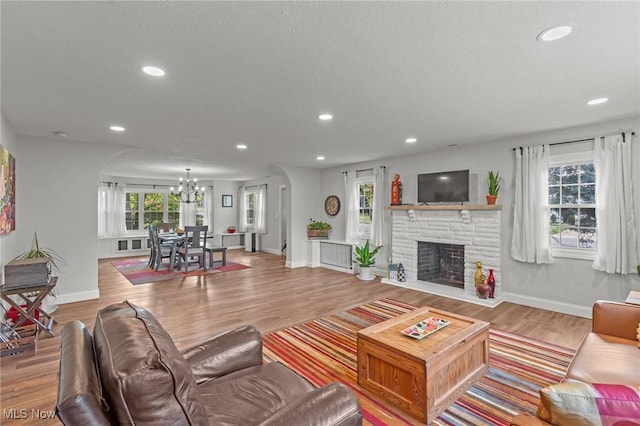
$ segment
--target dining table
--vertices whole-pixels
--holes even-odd
[[[171,243],[171,258],[169,268],[171,273],[174,271],[175,261],[177,254],[178,249],[184,245],[187,239],[186,234],[184,233],[178,234],[174,232],[168,233],[159,233],[158,236],[161,244],[166,243]],[[211,239],[215,237],[212,235],[207,235],[206,239]]]

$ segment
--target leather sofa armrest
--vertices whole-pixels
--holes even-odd
[[[630,340],[636,340],[636,331],[640,321],[640,305],[637,305],[606,301],[598,301],[593,305],[592,312],[592,331],[595,333],[608,335],[622,338]]]
[[[510,425],[513,426],[549,426],[550,424],[542,420],[527,413],[521,413],[516,416],[511,420]]]
[[[260,424],[260,426],[289,426],[295,424],[308,424],[332,426],[362,426],[363,418],[358,401],[354,393],[345,385],[341,383],[331,383],[306,394],[282,408],[269,418]]]
[[[263,364],[262,349],[262,338],[258,330],[254,326],[246,325],[231,330],[218,335],[202,343],[183,351],[183,355],[191,367],[192,372],[198,384],[248,367],[257,366]]]

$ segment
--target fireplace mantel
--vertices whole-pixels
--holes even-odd
[[[390,205],[388,208],[391,210],[502,210],[502,205],[467,205],[453,204],[451,205]]]

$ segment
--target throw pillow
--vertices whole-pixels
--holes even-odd
[[[541,399],[537,413],[537,417],[551,424],[560,426],[567,425],[595,425],[599,426],[619,424],[640,424],[640,388],[625,385],[609,384],[591,384],[579,382],[566,382],[548,386],[540,390]]]

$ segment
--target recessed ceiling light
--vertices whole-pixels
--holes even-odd
[[[326,159],[325,158],[324,156],[323,156],[317,156],[317,160],[321,161]]]
[[[330,114],[322,114],[317,117],[321,120],[330,120],[334,117]]]
[[[413,143],[417,142],[417,139],[415,138],[408,138],[404,141],[407,143]]]
[[[69,135],[66,132],[62,131],[54,131],[53,134],[57,137],[65,138]]]
[[[245,144],[240,144],[236,145],[236,148],[240,150],[244,150],[247,149],[247,145]]]
[[[608,101],[608,98],[604,97],[600,98],[593,99],[588,101],[587,104],[591,106],[600,104],[605,103]]]
[[[142,66],[142,71],[146,74],[157,77],[164,76],[166,72],[162,69],[154,66],[144,66],[143,68]]]
[[[572,24],[564,24],[566,25],[555,26],[547,29],[543,31],[537,36],[537,40],[540,42],[556,41],[567,36],[572,32],[574,25]]]
[[[118,125],[111,125],[109,129],[115,132],[124,132],[126,130],[125,127]]]

